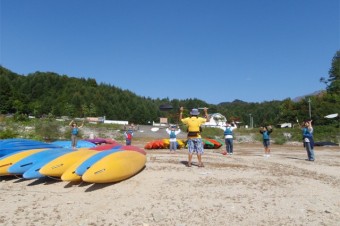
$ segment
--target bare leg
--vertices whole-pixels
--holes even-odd
[[[202,162],[202,158],[201,154],[197,154],[198,161],[198,165],[199,167],[203,167],[204,166]]]
[[[192,155],[190,152],[188,155],[188,166],[191,166],[192,156]]]

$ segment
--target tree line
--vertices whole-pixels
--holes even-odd
[[[253,119],[254,127],[266,124],[274,125],[286,122],[297,123],[309,117],[309,104],[312,103],[312,117],[315,124],[322,125],[337,124],[336,120],[330,120],[323,117],[333,113],[339,113],[340,105],[340,51],[337,51],[332,60],[328,78],[319,78],[325,84],[326,90],[317,95],[309,96],[296,102],[288,98],[281,101],[267,101],[259,103],[250,103],[239,100],[214,105],[198,99],[155,99],[139,96],[131,91],[122,89],[110,84],[98,83],[94,78],[76,78],[49,72],[36,72],[23,76],[9,70],[4,67],[0,66],[0,114],[30,115],[40,117],[44,115],[78,117],[93,117],[104,116],[108,119],[117,120],[127,120],[132,123],[143,124],[148,124],[153,121],[158,122],[160,117],[167,117],[172,124],[178,122],[178,110],[181,105],[188,109],[200,106],[209,107],[209,113],[217,112],[226,116],[228,121],[238,121],[246,125]],[[158,106],[167,103],[173,106],[173,110],[163,111]]]

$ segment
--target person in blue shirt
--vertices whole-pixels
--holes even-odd
[[[225,155],[227,154],[229,155],[233,155],[233,130],[237,128],[236,123],[232,122],[232,124],[227,123],[226,125],[226,129],[224,131],[224,135],[226,147],[226,151],[221,154]]]
[[[262,134],[263,140],[264,150],[265,152],[264,157],[270,157],[270,135],[272,132],[273,131],[271,126],[265,126],[260,128],[260,133]]]
[[[312,120],[309,119],[304,121],[302,131],[304,147],[306,148],[307,154],[308,159],[305,160],[309,161],[313,161],[315,160],[314,151],[314,144],[313,133],[314,131],[312,125]]]
[[[175,152],[177,148],[177,136],[181,131],[180,129],[176,130],[177,127],[175,126],[171,126],[171,127],[166,129],[166,131],[169,135],[170,149],[170,153],[175,153]]]
[[[81,125],[81,126],[78,127],[76,121],[75,123],[73,119],[69,124],[70,127],[71,125],[71,143],[72,149],[76,149],[77,145],[78,138],[79,132],[79,128],[82,128],[84,125],[84,120]]]

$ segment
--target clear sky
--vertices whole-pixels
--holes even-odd
[[[100,83],[110,84],[144,97],[177,99],[198,98],[212,104],[238,99],[249,102],[259,102],[292,98],[325,89],[325,84],[318,82],[321,77],[328,78],[333,56],[340,47],[340,0],[287,0],[283,1],[265,0],[60,0],[0,0],[1,16],[0,64],[18,74],[25,75],[38,71],[45,72],[53,72],[71,77],[94,78]]]

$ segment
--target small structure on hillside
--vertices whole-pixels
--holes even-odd
[[[219,113],[211,113],[213,114],[209,114],[210,120],[210,121],[205,123],[204,126],[207,127],[214,127],[218,128],[225,129],[225,126],[227,121],[226,117]]]
[[[87,117],[84,119],[88,122],[93,123],[97,123],[95,124],[99,123],[103,123],[105,121],[105,117]]]
[[[118,120],[104,120],[104,124],[116,124],[123,125],[127,125],[130,123],[128,121]]]
[[[292,123],[280,123],[282,124],[277,124],[277,127],[280,128],[292,128]]]
[[[160,121],[161,122],[157,123],[153,121],[152,125],[155,126],[164,126],[164,127],[168,126],[168,118],[162,118],[161,116]]]

